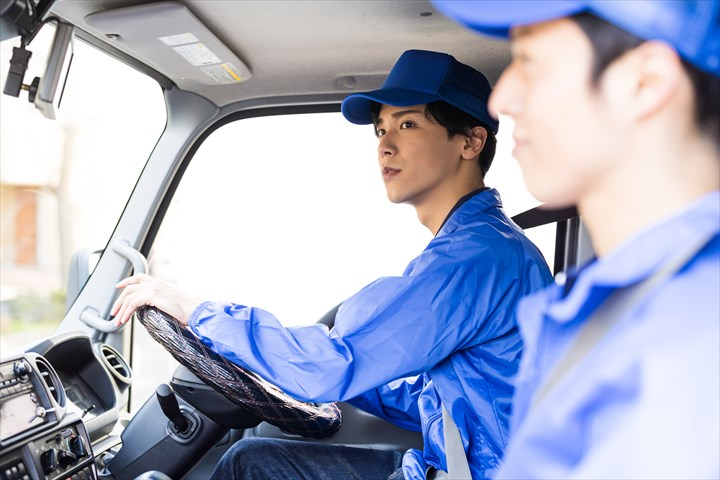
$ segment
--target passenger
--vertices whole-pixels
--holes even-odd
[[[354,124],[374,124],[378,142],[378,164],[390,202],[412,204],[422,224],[436,235],[423,252],[409,264],[402,276],[380,278],[343,302],[331,331],[321,324],[287,329],[268,311],[241,305],[204,301],[178,292],[176,287],[145,275],[134,275],[117,284],[123,290],[112,310],[118,324],[127,322],[137,307],[153,304],[187,325],[206,345],[237,364],[255,372],[298,399],[306,401],[346,401],[406,429],[423,433],[424,451],[395,452],[272,439],[240,440],[221,460],[214,475],[218,478],[388,479],[424,479],[429,469],[446,470],[441,401],[458,426],[474,478],[493,476],[505,449],[513,384],[522,349],[514,312],[520,298],[548,285],[553,279],[539,251],[502,211],[499,192],[486,186],[483,178],[493,160],[498,122],[486,112],[490,86],[483,74],[443,53],[409,50],[400,57],[381,89],[349,96],[342,104],[343,115]]]
[[[720,48],[720,1],[637,1],[476,2],[464,1],[435,1],[439,11],[480,32],[512,39],[513,60],[496,85],[490,101],[491,110],[514,118],[515,153],[530,191],[538,198],[558,206],[577,204],[598,257],[550,288],[524,301],[518,315],[525,346],[514,403],[511,441],[499,478],[720,478]]]

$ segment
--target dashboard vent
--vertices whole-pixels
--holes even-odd
[[[59,406],[64,407],[65,405],[65,391],[57,374],[50,364],[43,358],[40,357],[35,359],[35,365],[50,395]]]
[[[132,370],[119,352],[109,345],[103,344],[100,348],[100,355],[104,365],[113,377],[115,379],[124,385],[131,385]]]

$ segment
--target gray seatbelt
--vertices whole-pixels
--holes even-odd
[[[446,461],[448,472],[448,478],[454,480],[470,480],[472,479],[467,459],[458,428],[444,405],[442,406],[444,439],[445,443]]]
[[[539,389],[533,400],[530,410],[534,409],[560,381],[601,339],[620,318],[638,304],[652,289],[678,271],[684,266],[718,234],[712,231],[689,244],[654,273],[645,279],[635,284],[616,290],[595,310],[582,326],[574,342],[566,354],[558,363],[543,385]]]

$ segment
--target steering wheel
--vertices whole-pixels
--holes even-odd
[[[209,385],[247,412],[277,427],[286,432],[317,439],[329,437],[340,429],[342,422],[342,412],[335,403],[318,403],[302,402],[294,399],[260,377],[256,374],[233,363],[209,349],[203,344],[188,330],[164,312],[154,307],[144,306],[137,310],[136,314],[139,321],[147,330],[153,339],[162,345],[176,360]]]

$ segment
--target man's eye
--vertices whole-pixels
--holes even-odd
[[[406,122],[402,122],[400,127],[401,129],[405,129],[412,128],[414,125],[414,123],[409,121],[404,121]]]
[[[380,137],[384,135],[385,134],[385,130],[383,129],[376,129],[375,133],[377,137]]]

